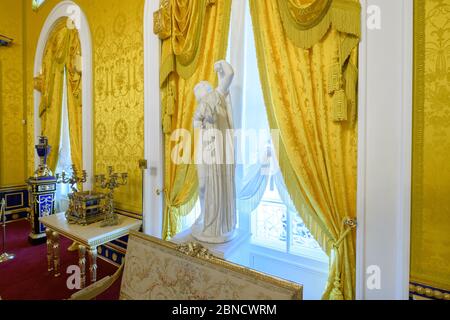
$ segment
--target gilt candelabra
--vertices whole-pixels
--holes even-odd
[[[72,173],[69,177],[64,170],[63,172],[62,170],[62,174],[57,173],[56,175],[57,183],[69,184],[72,191],[74,193],[78,192],[77,185],[77,184],[81,183],[85,183],[87,180],[87,174],[85,170],[82,170],[82,172],[80,176],[79,173],[75,165],[72,165],[71,167],[72,171]]]
[[[96,175],[95,180],[97,186],[103,189],[107,189],[108,191],[106,198],[105,204],[103,208],[105,217],[102,226],[110,226],[118,224],[118,217],[114,210],[114,189],[127,184],[128,177],[127,173],[113,173],[113,167],[109,165],[108,170],[108,178],[104,174]]]

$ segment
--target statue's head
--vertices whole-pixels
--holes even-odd
[[[201,101],[202,98],[213,91],[213,88],[211,84],[207,81],[200,81],[194,88],[194,93],[197,101]]]

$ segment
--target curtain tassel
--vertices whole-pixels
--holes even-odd
[[[344,296],[342,292],[341,275],[340,268],[339,253],[339,249],[343,241],[347,236],[357,225],[356,218],[351,218],[347,217],[343,219],[342,226],[342,230],[346,229],[341,235],[337,241],[333,244],[333,248],[335,253],[336,267],[335,280],[334,278],[333,288],[330,294],[330,300],[344,300]]]
[[[332,100],[332,113],[333,121],[345,121],[347,120],[348,108],[348,104],[346,95],[344,89],[340,89],[334,93]]]

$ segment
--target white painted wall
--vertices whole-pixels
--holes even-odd
[[[79,6],[72,1],[61,1],[52,10],[46,20],[40,34],[35,55],[34,72],[35,77],[39,75],[41,68],[44,50],[48,38],[56,22],[63,17],[69,17],[74,21],[79,32],[82,55],[82,103],[83,107],[82,114],[82,138],[83,160],[83,169],[87,171],[88,180],[84,185],[84,190],[91,190],[94,181],[93,152],[93,106],[92,45],[90,29],[85,15]],[[40,92],[34,90],[34,129],[35,143],[38,144],[38,137],[41,132],[41,121],[38,115],[41,96]],[[35,168],[38,163],[38,158],[35,154]]]
[[[413,0],[363,0],[363,22],[365,21],[365,8],[374,4],[381,9],[381,30],[367,30],[363,24],[363,39],[360,49],[359,112],[358,187],[357,271],[357,299],[408,299],[409,259],[411,151],[412,117],[412,42]],[[367,285],[367,268],[372,265],[379,266],[381,273],[381,289],[371,290]]]
[[[157,190],[163,190],[163,143],[161,117],[161,106],[159,84],[160,44],[159,38],[153,32],[153,12],[157,10],[159,6],[159,1],[151,0],[146,0],[144,11],[144,115],[144,135],[145,139],[144,146],[144,156],[148,163],[148,169],[144,170],[143,178],[144,182],[143,211],[143,218],[144,232],[157,237],[161,237],[162,228],[163,193],[157,194]]]

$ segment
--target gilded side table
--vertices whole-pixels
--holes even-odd
[[[118,225],[101,227],[101,221],[85,226],[68,223],[64,213],[59,213],[53,215],[40,218],[40,222],[46,227],[47,241],[47,264],[49,272],[53,272],[55,277],[60,276],[60,247],[59,242],[60,234],[79,244],[78,252],[79,256],[78,262],[81,273],[81,287],[84,288],[86,284],[86,252],[88,253],[89,261],[90,280],[94,283],[97,279],[97,247],[127,235],[132,230],[138,231],[143,221],[121,215],[118,218]]]

